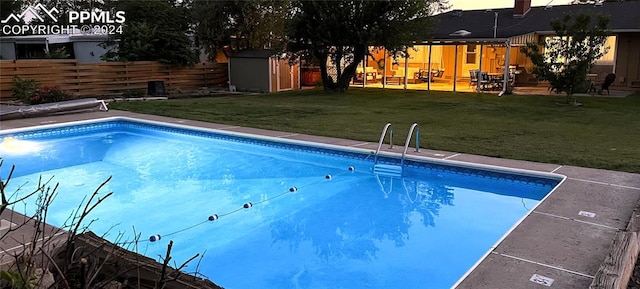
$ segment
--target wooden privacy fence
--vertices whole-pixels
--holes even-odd
[[[190,67],[174,67],[151,61],[123,62],[111,62],[87,64],[82,64],[74,60],[0,60],[0,99],[5,100],[13,99],[12,90],[12,81],[15,76],[25,79],[34,79],[44,86],[58,86],[64,91],[76,97],[90,96],[99,97],[112,96],[128,90],[147,90],[148,81],[163,81],[167,92],[178,90],[186,91],[206,87],[227,87],[228,77],[226,63],[200,63]]]

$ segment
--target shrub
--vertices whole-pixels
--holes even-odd
[[[176,263],[175,269],[169,267],[169,260],[173,261],[171,254],[173,240],[169,241],[163,263],[154,263],[147,261],[140,262],[137,252],[130,252],[114,243],[109,242],[89,231],[89,227],[92,222],[88,217],[96,207],[113,194],[113,192],[104,193],[100,192],[112,178],[110,176],[98,186],[91,195],[82,198],[76,210],[72,211],[61,228],[51,228],[46,222],[49,211],[57,194],[59,183],[53,183],[53,177],[46,179],[42,177],[38,178],[36,188],[32,191],[25,191],[21,186],[12,192],[6,190],[16,166],[11,166],[5,179],[0,178],[0,214],[16,223],[0,232],[0,241],[4,243],[8,240],[19,243],[21,250],[2,251],[3,266],[0,270],[0,288],[22,289],[43,288],[73,289],[78,288],[165,288],[169,282],[177,281],[188,284],[181,287],[176,285],[171,288],[199,288],[193,285],[205,285],[201,288],[222,288],[210,282],[197,277],[197,266],[194,276],[182,276],[187,264],[201,255],[196,254],[178,267]],[[11,208],[34,201],[37,209],[33,215],[15,218]],[[4,169],[2,160],[0,156],[0,169]],[[121,245],[134,244],[122,241]],[[137,247],[139,236],[134,241]],[[63,232],[66,234],[54,238]]]
[[[48,50],[45,49],[45,58],[54,59],[68,59],[70,58],[70,54],[65,51],[67,50],[63,47],[61,48],[59,48],[52,51]]]
[[[22,79],[15,75],[12,82],[12,92],[13,96],[17,98],[26,104],[30,104],[32,97],[40,87],[40,84],[36,80],[30,79]]]
[[[70,95],[61,90],[57,85],[52,87],[44,87],[35,91],[35,92],[31,97],[29,104],[33,104],[48,103],[62,101],[70,99]]]
[[[13,78],[13,96],[19,99],[25,104],[36,104],[56,102],[70,99],[71,96],[60,89],[59,86],[46,86],[41,88],[41,85],[36,80],[30,79],[22,79],[17,76]]]

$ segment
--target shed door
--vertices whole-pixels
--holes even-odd
[[[286,59],[283,59],[278,61],[279,85],[278,90],[286,90],[293,89],[292,71],[292,67],[291,67]]]

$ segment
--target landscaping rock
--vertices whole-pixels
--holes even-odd
[[[55,280],[53,274],[47,269],[40,268],[36,268],[34,274],[38,281],[38,285],[35,286],[34,289],[45,289],[52,288],[52,286],[55,282]]]

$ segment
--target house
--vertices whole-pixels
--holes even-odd
[[[298,89],[301,87],[300,75],[300,65],[296,63],[292,65],[289,63],[287,58],[281,58],[276,55],[270,49],[249,49],[232,53],[228,59],[228,69],[230,90],[261,92],[274,92]]]
[[[596,64],[591,72],[601,81],[609,72],[617,75],[614,87],[618,89],[640,89],[640,20],[640,1],[616,2],[551,6],[531,7],[530,0],[514,0],[514,7],[484,10],[454,10],[434,16],[436,23],[432,39],[425,41],[416,41],[414,46],[408,49],[408,57],[392,57],[383,50],[372,50],[364,65],[364,71],[377,70],[377,75],[383,75],[384,85],[393,87],[395,85],[420,89],[430,89],[456,91],[473,91],[479,83],[472,81],[472,70],[481,70],[493,75],[505,74],[504,81],[510,81],[517,86],[537,85],[536,78],[527,71],[532,65],[529,59],[520,52],[520,47],[530,43],[543,43],[544,39],[555,34],[549,23],[568,14],[576,15],[582,13],[607,15],[610,19],[609,28],[611,34],[607,39],[606,45],[611,48]],[[425,72],[434,76],[429,82],[424,76]]]
[[[100,57],[108,51],[99,45],[108,39],[108,35],[104,34],[81,34],[76,34],[35,35],[15,36],[8,36],[0,37],[0,59],[5,60],[34,59],[40,59],[47,58],[46,51],[52,52],[59,51],[63,51],[67,59],[75,59],[80,63],[92,63],[103,62]]]

